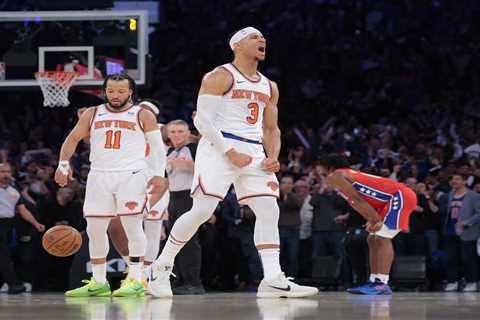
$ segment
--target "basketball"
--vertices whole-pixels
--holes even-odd
[[[43,236],[42,241],[43,246],[47,252],[54,256],[61,257],[66,257],[71,255],[77,252],[80,248],[82,244],[82,239],[81,234],[77,230],[70,226],[64,225],[58,225],[47,230]]]

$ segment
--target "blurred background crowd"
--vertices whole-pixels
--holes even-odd
[[[480,13],[480,2],[472,0],[399,0],[212,1],[171,1],[161,1],[163,19],[150,35],[150,52],[152,56],[152,87],[140,89],[141,96],[157,99],[161,104],[161,123],[180,118],[190,123],[201,76],[214,67],[233,59],[226,43],[228,34],[239,27],[249,25],[257,26],[267,37],[267,59],[259,69],[278,84],[280,91],[279,111],[282,134],[280,220],[282,266],[288,275],[311,282],[321,278],[326,289],[338,289],[365,281],[368,274],[367,250],[362,219],[324,182],[325,174],[315,162],[320,156],[332,152],[346,155],[353,168],[403,182],[416,191],[419,201],[410,221],[410,232],[401,234],[394,239],[396,256],[422,256],[427,266],[425,280],[420,289],[442,290],[446,281],[457,284],[456,290],[461,290],[463,282],[478,281],[478,256],[466,257],[464,247],[477,241],[462,238],[461,231],[453,227],[450,193],[464,188],[480,193],[480,144],[479,140],[480,98],[480,21],[474,18]],[[12,169],[10,183],[21,193],[23,203],[39,223],[29,223],[19,214],[8,242],[19,278],[37,290],[64,290],[69,280],[60,278],[55,270],[68,270],[72,258],[54,258],[42,251],[39,240],[44,229],[63,222],[81,230],[86,227],[82,217],[82,202],[88,170],[88,145],[80,145],[72,161],[75,171],[75,181],[66,188],[59,189],[52,180],[62,140],[77,120],[76,108],[102,103],[93,97],[73,92],[71,108],[44,109],[40,92],[0,92],[0,160],[10,162]],[[261,278],[262,268],[253,243],[254,214],[247,208],[239,206],[233,189],[217,209],[214,218],[202,227],[199,234],[202,250],[202,281],[207,290],[253,290]],[[25,1],[23,9],[35,10],[34,1]],[[472,259],[476,262],[476,272],[466,262]],[[333,264],[332,272],[324,271],[329,261]],[[480,201],[475,204],[480,216]]]

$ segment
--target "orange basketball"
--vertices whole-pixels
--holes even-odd
[[[64,257],[69,256],[77,252],[80,248],[82,244],[82,238],[81,234],[77,230],[70,226],[66,225],[59,225],[51,228],[44,233],[42,240],[42,244],[47,252],[54,256],[60,257]]]

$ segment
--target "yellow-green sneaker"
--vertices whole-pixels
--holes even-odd
[[[65,294],[68,297],[103,297],[110,296],[111,292],[110,287],[108,282],[101,284],[96,282],[93,277],[89,280],[82,280],[82,284],[83,283],[87,284],[79,288],[67,291]]]
[[[144,288],[141,282],[137,280],[129,278],[126,278],[122,283],[121,287],[113,292],[112,296],[117,297],[143,297],[144,295]]]

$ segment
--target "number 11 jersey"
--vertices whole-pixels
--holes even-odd
[[[134,105],[127,109],[119,112],[109,107],[105,104],[97,106],[91,122],[90,135],[90,153],[91,169],[101,171],[124,171],[141,170],[147,168],[145,153],[146,147],[146,141],[145,134],[139,120],[139,113],[143,110],[140,106]]]

